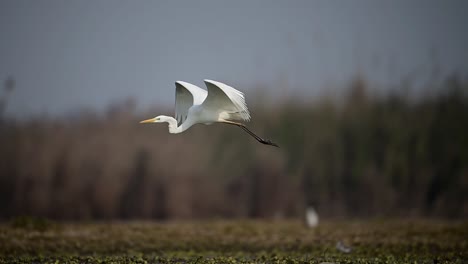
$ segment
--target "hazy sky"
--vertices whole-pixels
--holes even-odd
[[[134,97],[142,109],[154,105],[172,106],[174,99],[174,80],[184,80],[203,87],[204,78],[224,81],[253,97],[255,84],[262,84],[269,97],[284,95],[284,87],[289,87],[288,93],[296,95],[317,93],[326,84],[343,82],[360,70],[380,83],[389,84],[411,72],[428,72],[436,63],[445,72],[457,71],[464,74],[468,73],[468,1],[374,1],[329,1],[215,1],[119,1],[115,0],[41,1],[0,0],[0,81],[10,74],[16,77],[17,87],[9,100],[8,113],[12,116],[28,116],[36,113],[61,114],[80,108],[104,109],[110,103],[129,96]],[[256,100],[248,96],[247,102]]]

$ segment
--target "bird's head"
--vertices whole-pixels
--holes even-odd
[[[141,121],[140,123],[162,123],[167,122],[169,125],[169,132],[172,133],[179,133],[177,129],[178,125],[177,124],[177,120],[172,117],[168,116],[161,115],[150,119],[149,119]]]
[[[166,116],[161,116],[162,115],[152,118],[141,121],[140,123],[159,123],[164,122],[165,118],[164,117]]]

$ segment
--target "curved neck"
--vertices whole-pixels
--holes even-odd
[[[169,130],[169,134],[170,133],[174,134],[181,133],[186,130],[191,126],[187,120],[182,124],[179,127],[175,118],[169,116],[165,116],[163,121],[168,123]]]

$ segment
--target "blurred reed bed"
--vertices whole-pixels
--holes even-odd
[[[31,215],[62,219],[130,219],[246,218],[251,217],[274,218],[300,217],[307,205],[314,205],[322,217],[382,217],[393,216],[467,218],[468,212],[468,81],[455,76],[435,85],[433,92],[412,98],[406,94],[404,84],[388,93],[379,95],[370,93],[369,85],[362,77],[350,82],[343,96],[323,96],[310,101],[284,100],[274,108],[272,104],[256,105],[248,101],[254,117],[249,126],[260,134],[277,142],[282,147],[278,149],[259,144],[239,129],[220,124],[208,126],[198,125],[179,135],[168,134],[166,125],[140,125],[138,121],[161,113],[172,114],[172,109],[154,109],[145,113],[137,113],[132,100],[110,106],[106,114],[82,111],[62,118],[37,117],[24,121],[3,118],[0,122],[0,219],[21,215]]]

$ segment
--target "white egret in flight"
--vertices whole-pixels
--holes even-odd
[[[160,123],[167,122],[169,125],[169,132],[174,134],[181,133],[195,124],[209,124],[217,122],[233,125],[240,127],[260,143],[277,147],[278,145],[269,140],[261,138],[251,131],[243,124],[235,121],[241,120],[246,121],[250,121],[250,114],[245,101],[243,93],[223,83],[211,80],[204,80],[208,90],[202,89],[190,83],[179,81],[175,83],[176,89],[175,118],[162,115],[139,122],[142,123]]]

